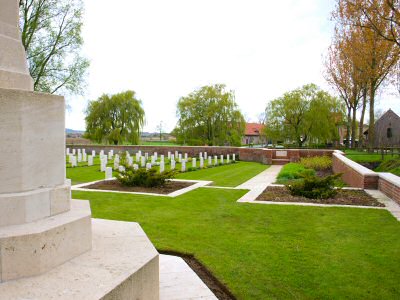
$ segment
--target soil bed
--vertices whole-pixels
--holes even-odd
[[[186,254],[174,251],[166,250],[161,250],[157,249],[160,254],[172,255],[181,257],[189,266],[201,279],[214,294],[219,300],[236,300],[236,298],[223,283],[218,280],[210,271],[191,254]]]
[[[165,185],[160,187],[153,187],[151,188],[135,186],[136,187],[129,187],[121,185],[117,180],[106,180],[82,187],[84,188],[98,190],[108,190],[128,192],[156,193],[157,194],[168,194],[173,192],[190,186],[196,183],[191,182],[167,181]]]
[[[263,192],[256,200],[259,201],[287,202],[297,202],[323,204],[351,205],[364,206],[385,207],[385,205],[379,202],[374,198],[369,195],[365,191],[359,190],[339,190],[337,194],[334,198],[322,199],[310,199],[305,197],[297,196],[292,196],[288,190],[284,187],[268,186]]]

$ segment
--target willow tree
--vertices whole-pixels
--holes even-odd
[[[86,112],[86,130],[85,137],[98,143],[110,143],[116,145],[123,143],[138,144],[140,137],[140,133],[145,121],[145,113],[142,107],[141,101],[135,98],[135,91],[128,91],[112,95],[103,94],[98,100],[89,102]]]
[[[325,142],[334,140],[338,138],[337,127],[341,122],[343,114],[343,108],[338,99],[332,96],[327,92],[320,89],[314,84],[310,84],[286,93],[283,96],[273,100],[269,103],[266,109],[266,118],[267,122],[266,131],[267,138],[277,141],[280,140],[295,141],[300,148],[304,143],[312,140],[318,142]]]
[[[235,101],[233,91],[226,91],[225,85],[219,84],[209,86],[204,86],[199,89],[180,99],[177,105],[177,117],[179,118],[177,128],[173,131],[177,136],[178,142],[191,145],[240,145],[242,136],[243,136],[245,127],[245,121]]]

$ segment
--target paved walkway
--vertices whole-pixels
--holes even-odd
[[[238,202],[251,202],[255,200],[271,183],[275,182],[277,176],[282,168],[282,165],[271,165],[268,169],[264,171],[247,181],[240,185],[235,188],[238,189],[247,189],[250,191],[243,196],[243,197],[238,200]]]
[[[186,263],[182,258],[169,255],[160,255],[160,300],[166,300],[191,299],[195,300],[199,299],[214,300],[218,300],[212,292]]]
[[[365,190],[368,194],[375,198],[380,202],[384,204],[385,204],[385,208],[399,221],[400,221],[400,205],[398,204],[393,200],[388,197],[380,191],[378,190]]]

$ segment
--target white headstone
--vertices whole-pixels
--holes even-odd
[[[220,155],[220,160],[221,164],[224,164],[224,159],[223,155]]]
[[[114,156],[114,151],[112,150],[110,150],[111,156]]]
[[[175,155],[173,154],[171,154],[170,158],[171,162],[173,160],[175,160]]]
[[[133,162],[133,159],[130,155],[128,158],[128,163],[127,161],[128,166],[132,166]]]
[[[87,160],[87,154],[84,152],[82,155],[82,159],[85,163]]]
[[[107,164],[106,156],[103,156],[103,159],[101,161],[101,169],[100,167],[101,172],[105,172]]]
[[[233,154],[233,161],[237,160],[236,159],[235,154]]]
[[[164,172],[165,167],[164,162],[165,161],[161,161],[160,163],[160,167],[159,171],[160,169],[160,173]]]
[[[164,162],[164,155],[160,155],[160,161],[163,162]]]
[[[92,150],[92,156],[95,157],[96,155],[96,151],[94,150]]]
[[[181,164],[182,160],[182,155],[183,154],[179,153],[178,158],[178,162],[180,162]]]
[[[70,149],[68,147],[66,150],[66,155],[69,155],[70,153]]]
[[[203,157],[200,157],[200,168],[203,168],[204,166],[204,161]]]
[[[204,159],[207,159],[207,152],[204,152]]]
[[[140,160],[140,158],[141,156],[139,152],[137,154],[136,152],[135,162],[139,162]]]
[[[188,154],[186,152],[184,156],[186,162],[187,160],[188,162]]]
[[[154,152],[154,155],[153,155],[155,159],[156,162],[158,159],[158,153],[156,152]]]
[[[210,155],[208,158],[208,165],[210,165],[211,167],[212,163],[212,158]]]
[[[137,164],[133,164],[133,168],[134,170],[138,170],[139,169],[139,165]]]
[[[172,152],[168,151],[167,156],[168,159],[172,158],[171,157],[171,153]]]
[[[93,157],[94,156],[90,155],[88,157],[88,166],[93,166]]]
[[[141,156],[141,167],[145,167],[146,163],[145,157],[143,156]]]
[[[103,156],[104,154],[104,150],[101,150],[100,152],[100,156]]]
[[[124,172],[125,171],[125,167],[123,166],[119,166],[118,169],[119,172]]]
[[[172,159],[170,165],[171,163],[171,170],[175,169],[176,165],[175,160]]]
[[[114,159],[114,170],[117,170],[119,167],[119,159]]]
[[[181,165],[181,171],[184,172],[186,171],[186,161],[184,160],[182,160]]]
[[[147,153],[145,153],[145,158],[147,162],[148,158],[149,154]]]
[[[202,158],[203,157],[203,153],[201,151],[199,154],[199,158]]]
[[[105,174],[105,179],[107,180],[112,178],[112,168],[110,167],[106,167]]]
[[[218,158],[215,154],[214,159],[214,165],[217,165],[218,163]]]
[[[147,163],[146,166],[146,170],[148,170],[152,168],[152,164],[151,163]]]
[[[152,156],[151,157],[151,164],[154,165],[156,161],[156,156],[154,155]]]
[[[73,155],[71,154],[69,154],[68,158],[68,162],[71,163],[72,163]]]
[[[192,168],[196,168],[197,167],[196,158],[192,158]]]
[[[178,151],[175,151],[175,157],[178,157]]]
[[[227,158],[227,162],[229,165],[230,161],[230,155],[228,153]]]
[[[74,156],[73,155],[72,160],[71,166],[73,167],[77,167],[77,158],[78,157]]]
[[[72,149],[72,154],[75,155],[76,153],[76,149]]]
[[[80,152],[78,152],[77,159],[78,163],[82,161],[82,153]]]

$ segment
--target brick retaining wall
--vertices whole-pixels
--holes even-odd
[[[395,201],[400,205],[400,177],[390,173],[379,173],[379,183],[378,187],[380,191],[384,193],[387,196]]]
[[[342,180],[351,187],[355,187],[369,189],[378,189],[379,174],[351,160],[346,157],[339,150],[333,154],[333,173],[343,173]]]

